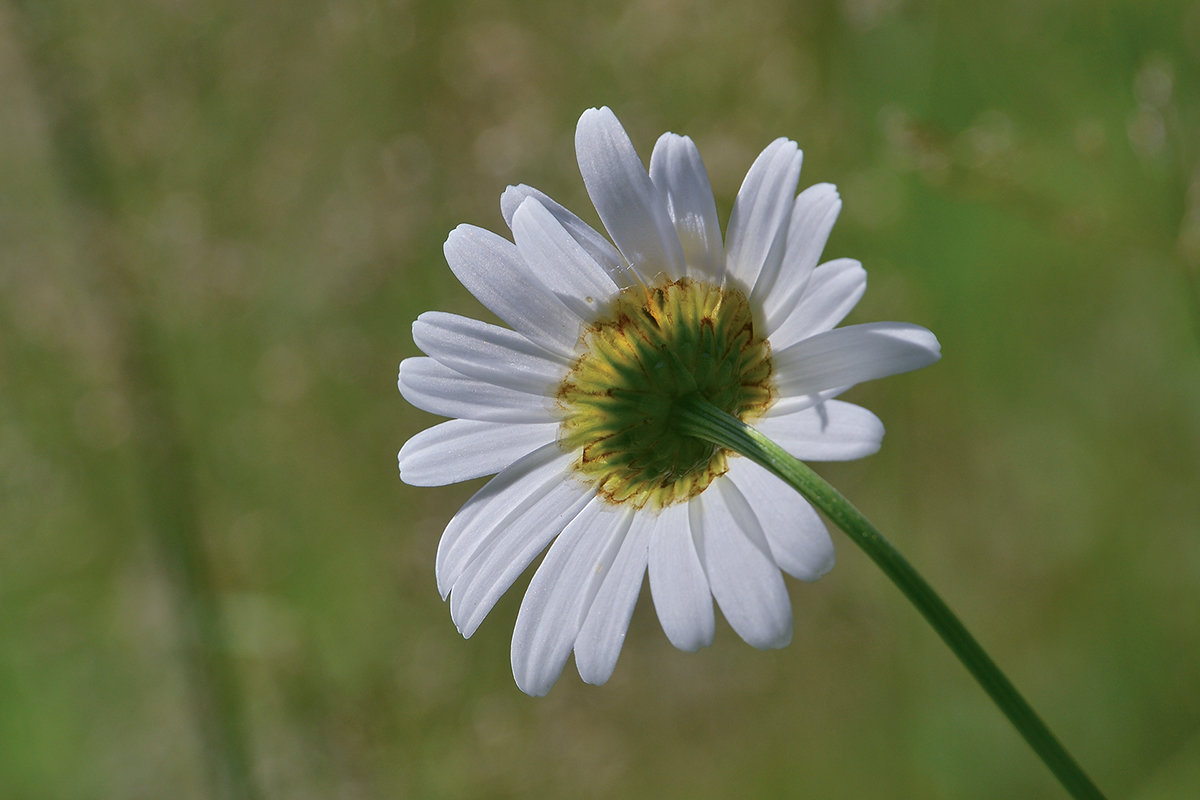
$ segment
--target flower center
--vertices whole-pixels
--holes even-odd
[[[661,508],[697,495],[727,469],[725,452],[714,444],[678,432],[679,401],[697,395],[740,420],[759,414],[770,405],[772,398],[770,351],[766,339],[756,333],[749,301],[740,290],[684,279],[656,288],[630,287],[617,295],[608,314],[585,329],[580,341],[582,354],[557,390],[564,413],[559,440],[566,449],[581,452],[574,468],[612,503]]]

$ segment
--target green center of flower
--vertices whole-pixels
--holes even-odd
[[[679,401],[697,395],[740,420],[763,412],[772,401],[770,351],[765,338],[756,332],[750,304],[742,291],[684,279],[664,286],[628,288],[617,295],[608,313],[586,329],[581,338],[581,355],[557,391],[564,412],[560,440],[565,448],[581,452],[575,469],[613,503],[661,508],[697,495],[727,469],[725,452],[715,445],[679,432]]]

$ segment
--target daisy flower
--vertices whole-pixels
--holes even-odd
[[[706,170],[691,139],[667,132],[655,144],[647,171],[615,115],[605,107],[582,114],[576,132],[577,158],[586,188],[611,241],[551,198],[528,186],[508,187],[500,201],[513,241],[478,227],[459,225],[444,244],[447,262],[459,281],[509,328],[441,312],[423,313],[412,326],[415,344],[426,354],[400,363],[401,394],[416,407],[451,419],[415,435],[399,451],[400,477],[411,485],[441,485],[497,474],[452,517],[437,548],[436,583],[460,632],[469,638],[513,581],[545,550],[518,612],[511,649],[515,681],[526,694],[543,695],[554,685],[572,651],[582,680],[601,685],[612,675],[644,578],[666,636],[677,648],[692,651],[712,643],[715,602],[732,628],[755,648],[782,648],[792,637],[791,607],[782,572],[809,582],[831,570],[835,551],[820,516],[797,492],[757,463],[679,430],[681,402],[696,397],[750,425],[802,461],[858,459],[879,449],[884,427],[871,411],[835,398],[858,383],[926,366],[940,358],[938,341],[927,329],[899,322],[837,326],[863,295],[867,276],[858,261],[843,258],[817,264],[842,203],[833,185],[817,184],[797,194],[802,155],[795,142],[777,138],[753,162],[738,192],[723,239]]]

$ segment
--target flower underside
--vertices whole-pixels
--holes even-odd
[[[560,386],[557,397],[564,412],[559,442],[567,449],[581,453],[574,469],[611,503],[659,509],[695,496],[726,471],[726,455],[723,449],[677,430],[679,401],[697,395],[741,420],[763,413],[772,401],[770,348],[765,338],[757,334],[750,303],[740,290],[686,279],[657,287],[633,286],[615,296],[609,312],[583,331],[580,356]]]

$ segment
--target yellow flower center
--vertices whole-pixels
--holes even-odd
[[[580,453],[574,469],[612,503],[661,508],[696,496],[727,469],[725,451],[705,441],[678,432],[678,401],[696,394],[735,417],[743,420],[760,414],[772,403],[772,367],[768,341],[757,332],[749,301],[740,290],[684,279],[663,286],[626,288],[616,296],[609,311],[585,330],[580,341],[582,353],[560,386],[557,395],[564,413],[559,441],[566,449]]]

